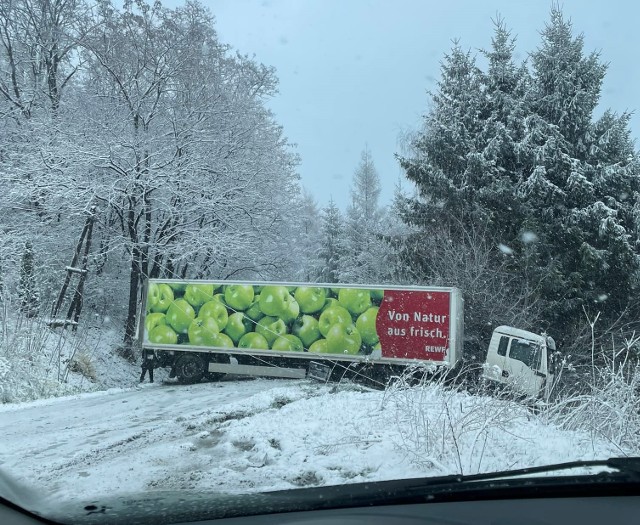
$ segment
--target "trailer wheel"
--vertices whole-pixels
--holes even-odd
[[[203,360],[197,354],[186,354],[178,358],[175,367],[177,377],[180,383],[186,384],[199,382],[202,378],[205,372],[205,365]]]

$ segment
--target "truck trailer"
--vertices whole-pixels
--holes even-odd
[[[237,375],[333,380],[343,377],[365,378],[384,386],[385,377],[413,365],[425,365],[438,370],[451,370],[461,361],[463,347],[464,317],[462,292],[454,287],[398,286],[195,280],[150,279],[147,283],[139,321],[139,334],[143,350],[155,352],[157,365],[171,369],[171,374],[184,383],[198,382],[203,378],[218,380],[228,374]],[[546,367],[548,342],[545,337],[520,330],[508,336],[508,327],[500,327],[493,334],[484,375],[487,380],[507,384],[526,395],[544,396],[551,371]]]

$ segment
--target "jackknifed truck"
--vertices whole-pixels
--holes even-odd
[[[429,365],[450,371],[462,358],[464,329],[463,300],[460,290],[454,287],[393,286],[267,282],[151,279],[147,283],[140,319],[139,330],[143,351],[155,351],[158,366],[170,368],[172,376],[184,383],[198,382],[203,378],[218,380],[228,374],[236,375],[335,380],[343,377],[358,378],[383,378],[381,371],[397,371],[412,365]],[[484,376],[489,381],[507,384],[526,395],[543,398],[553,380],[548,355],[555,349],[549,337],[504,326],[495,329],[489,348]]]

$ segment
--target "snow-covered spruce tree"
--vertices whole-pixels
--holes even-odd
[[[522,237],[523,211],[514,188],[524,176],[525,168],[520,162],[520,145],[525,133],[524,122],[527,116],[526,94],[530,86],[530,77],[524,64],[517,64],[514,59],[515,40],[507,29],[502,19],[498,19],[495,23],[491,49],[481,51],[487,61],[487,72],[479,72],[482,92],[480,118],[481,127],[475,141],[475,151],[469,154],[470,165],[467,169],[477,176],[467,181],[477,189],[478,210],[482,222],[486,222],[497,241],[513,247]]]
[[[40,305],[40,299],[37,280],[35,275],[33,246],[29,240],[25,244],[21,262],[19,282],[17,290],[21,312],[28,317],[33,317],[38,314]]]
[[[526,120],[526,134],[522,144],[522,161],[528,166],[527,175],[519,185],[518,196],[525,207],[528,224],[538,237],[536,263],[546,274],[541,293],[555,304],[547,313],[547,318],[560,334],[583,318],[583,307],[593,314],[600,310],[605,321],[617,318],[627,309],[637,292],[640,244],[638,234],[640,191],[640,164],[630,135],[628,114],[617,115],[608,109],[599,119],[594,116],[606,70],[597,53],[585,55],[582,35],[573,37],[571,23],[564,19],[559,9],[553,8],[550,21],[542,33],[542,44],[532,55],[532,87],[528,95],[531,113]]]
[[[351,192],[351,202],[347,208],[344,229],[342,256],[339,273],[341,282],[364,283],[380,281],[380,263],[385,264],[381,258],[385,253],[387,246],[382,237],[381,227],[384,216],[384,210],[380,207],[379,198],[381,190],[380,179],[374,164],[371,153],[367,147],[362,153],[360,162],[353,176]]]
[[[344,219],[339,209],[331,197],[329,204],[322,211],[321,236],[320,246],[318,253],[322,266],[320,270],[320,282],[335,283],[339,282],[342,259],[342,250],[344,234]]]
[[[404,261],[426,279],[432,278],[433,262],[438,255],[426,239],[444,227],[443,242],[450,243],[479,227],[493,248],[494,267],[503,268],[514,297],[528,296],[525,303],[538,305],[544,327],[559,335],[582,321],[582,305],[594,306],[611,318],[621,313],[633,295],[637,276],[638,161],[628,130],[628,115],[618,116],[608,111],[596,121],[593,115],[606,69],[595,54],[583,56],[583,39],[571,36],[571,26],[554,7],[539,49],[531,55],[532,72],[513,61],[513,40],[498,20],[490,52],[484,52],[488,60],[487,72],[479,71],[470,55],[461,51],[458,44],[445,58],[438,90],[432,97],[432,108],[425,118],[424,128],[413,145],[413,156],[400,159],[408,178],[417,186],[419,197],[410,201],[404,220],[420,230],[403,245]]]
[[[321,215],[315,198],[309,193],[303,190],[300,196],[296,201],[296,207],[292,214],[293,223],[291,227],[292,232],[289,238],[289,251],[295,263],[292,268],[297,280],[304,282],[316,282],[321,280],[323,265],[317,251],[321,240]]]
[[[518,164],[518,141],[524,134],[522,120],[526,112],[524,97],[529,80],[527,71],[513,61],[513,41],[500,20],[496,27],[491,49],[485,53],[489,65],[486,73],[477,68],[473,57],[456,43],[444,60],[437,92],[431,94],[431,111],[425,116],[424,126],[413,142],[411,156],[399,158],[407,177],[416,187],[416,195],[402,199],[402,206],[396,205],[402,218],[410,227],[410,233],[403,238],[400,253],[404,265],[417,282],[435,285],[456,285],[464,292],[467,336],[479,345],[489,337],[496,324],[509,323],[528,328],[528,322],[535,322],[535,315],[520,315],[523,306],[522,287],[508,276],[505,255],[497,247],[512,244],[521,228],[523,214],[515,188],[524,168]]]
[[[474,176],[478,176],[469,165],[469,155],[476,152],[475,140],[481,130],[480,114],[482,107],[480,76],[473,57],[456,42],[451,52],[444,57],[437,92],[430,94],[432,109],[425,117],[423,130],[413,141],[411,157],[399,158],[409,180],[414,183],[418,192],[417,198],[410,200],[410,208],[405,215],[406,222],[427,231],[432,224],[454,216],[472,214],[476,212]],[[421,258],[417,252],[416,262],[418,265]]]
[[[486,74],[476,67],[474,58],[456,43],[444,60],[437,92],[431,94],[432,108],[425,118],[423,130],[414,140],[412,157],[399,158],[408,178],[417,186],[418,197],[409,200],[409,208],[404,215],[407,222],[426,230],[433,224],[446,224],[455,229],[487,223],[488,230],[499,242],[510,243],[517,236],[523,213],[514,188],[523,175],[524,167],[519,163],[520,143],[524,135],[524,119],[527,115],[525,96],[530,80],[526,69],[513,61],[514,42],[500,19],[496,24],[492,48],[484,53],[489,64]]]

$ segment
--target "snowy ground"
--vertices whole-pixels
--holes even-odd
[[[116,389],[0,407],[0,469],[27,484],[41,487],[56,497],[112,495],[141,490],[200,489],[242,492],[453,473],[501,470],[578,459],[604,458],[619,455],[618,450],[585,434],[562,431],[518,405],[431,387],[384,392],[367,390],[351,385],[325,385],[312,382],[256,379],[185,386],[165,383],[145,384],[140,388]]]

